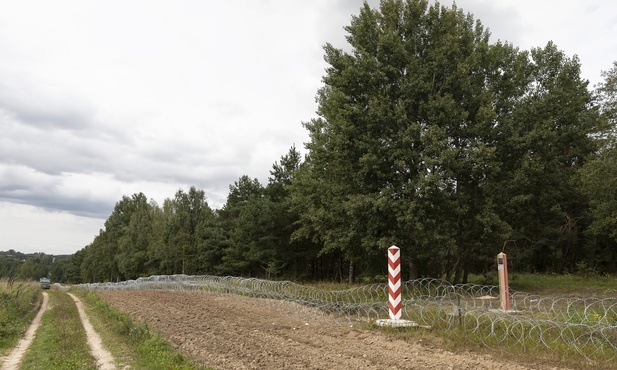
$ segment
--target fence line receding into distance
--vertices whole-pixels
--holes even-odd
[[[411,320],[422,326],[429,326],[435,330],[450,331],[461,331],[466,337],[490,347],[520,346],[525,350],[546,348],[550,350],[571,351],[593,361],[611,361],[617,357],[617,298],[568,298],[546,297],[510,291],[511,310],[508,314],[500,310],[499,287],[470,284],[452,285],[442,280],[430,279],[419,279],[402,283],[402,319]],[[338,323],[352,324],[358,321],[365,322],[388,318],[388,284],[373,284],[345,290],[331,291],[289,282],[236,277],[170,275],[150,277],[114,283],[83,284],[78,286],[85,289],[116,290],[136,289],[141,290],[170,290],[194,292],[205,291],[259,298],[261,302],[279,310],[293,311],[313,318],[332,320]],[[276,304],[282,301],[294,303],[285,305]]]

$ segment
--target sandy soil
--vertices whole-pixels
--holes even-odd
[[[146,322],[148,326],[161,334],[182,352],[199,363],[217,369],[463,369],[532,369],[517,364],[504,362],[492,357],[470,353],[454,353],[441,349],[434,343],[418,340],[411,342],[390,338],[383,334],[355,329],[326,320],[312,320],[304,314],[295,313],[288,309],[273,309],[273,303],[248,298],[206,293],[193,294],[168,291],[100,291],[100,295],[111,305],[127,313],[137,322]],[[287,302],[280,302],[279,305],[292,305]]]
[[[98,368],[100,370],[112,370],[116,369],[115,362],[113,356],[104,348],[100,337],[91,324],[81,301],[75,295],[68,293],[74,301],[76,305],[80,319],[87,335],[87,341],[91,350],[92,355],[96,359]]]

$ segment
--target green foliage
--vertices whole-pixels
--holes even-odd
[[[413,275],[424,274],[461,273],[471,253],[508,228],[496,215],[494,203],[489,195],[489,180],[496,163],[491,127],[496,115],[492,106],[494,99],[491,91],[485,89],[485,71],[492,68],[487,35],[480,24],[454,7],[450,9],[436,5],[429,8],[427,2],[383,1],[378,12],[365,6],[347,29],[353,52],[349,54],[328,44],[325,48],[327,62],[331,65],[324,80],[325,86],[319,93],[319,118],[306,124],[311,136],[308,170],[302,173],[303,189],[297,188],[304,204],[302,233],[315,235],[324,245],[323,251],[340,250],[350,260],[381,256],[390,244],[400,244],[403,248]]]
[[[230,191],[226,203],[219,213],[224,228],[228,236],[229,244],[225,251],[221,270],[229,274],[246,275],[250,276],[258,273],[260,269],[260,262],[263,257],[266,261],[266,254],[270,254],[271,245],[262,245],[263,241],[268,241],[270,230],[266,230],[268,221],[265,207],[269,204],[265,197],[265,190],[257,179],[252,179],[244,175],[230,187]]]
[[[590,224],[588,236],[594,243],[596,247],[587,252],[584,262],[595,271],[602,273],[613,272],[617,270],[617,213],[617,75],[617,62],[614,62],[612,68],[602,73],[606,80],[597,87],[597,98],[605,127],[596,137],[596,141],[600,141],[600,148],[579,173],[582,189],[589,201],[589,212]]]
[[[157,335],[152,334],[149,338],[147,338],[139,348],[139,352],[144,358],[148,358],[148,367],[144,368],[155,370],[157,369],[164,370],[170,369],[179,370],[192,370],[196,368],[180,354],[174,351],[170,345]]]
[[[74,255],[64,256],[54,256],[53,263],[52,263],[49,276],[53,282],[66,283],[81,283],[80,274],[80,266],[81,262],[79,260],[81,253],[77,251]]]
[[[525,86],[525,93],[515,107],[509,120],[504,121],[503,133],[507,139],[497,148],[502,159],[504,175],[499,185],[501,195],[499,202],[505,206],[503,217],[514,230],[512,238],[517,240],[516,248],[509,250],[532,271],[574,271],[577,260],[581,259],[584,246],[583,233],[586,227],[585,215],[586,201],[576,182],[576,174],[596,148],[592,135],[597,131],[600,121],[597,111],[591,104],[592,98],[585,81],[580,78],[580,66],[576,57],[568,58],[551,43],[544,48],[532,49],[528,66],[529,80]]]
[[[297,236],[310,237],[324,245],[322,251],[340,250],[348,260],[371,260],[391,244],[400,244],[412,275],[444,276],[454,282],[464,281],[469,271],[487,268],[503,243],[510,239],[520,240],[529,251],[520,258],[548,252],[555,257],[550,266],[546,260],[535,258],[526,262],[543,271],[561,261],[562,268],[573,269],[582,249],[582,223],[577,224],[584,210],[584,200],[573,179],[576,169],[595,148],[592,138],[599,120],[576,58],[568,58],[551,43],[526,53],[502,43],[492,44],[481,23],[454,6],[450,8],[424,1],[382,1],[379,9],[372,9],[366,4],[346,29],[352,50],[349,54],[328,44],[324,48],[329,65],[318,98],[320,117],[305,124],[310,134],[306,171],[301,171],[301,185],[295,187],[302,220]]]
[[[70,258],[70,256],[58,256],[48,255],[44,253],[23,254],[12,249],[8,251],[0,251],[0,278],[17,278],[27,280],[37,280],[42,277],[51,277],[54,281],[58,281],[63,278],[62,273],[57,267],[56,262]]]
[[[511,275],[511,279],[510,287],[515,290],[535,294],[546,296],[570,296],[575,295],[583,298],[590,297],[617,297],[617,281],[614,276],[610,275],[584,274],[570,274],[566,275],[546,274],[531,274],[524,273]]]
[[[40,305],[40,290],[36,284],[30,282],[9,280],[0,280],[0,353],[13,346],[25,331],[28,324],[35,315]]]
[[[179,190],[176,194],[174,200],[166,203],[166,211],[169,217],[165,226],[164,240],[168,250],[168,255],[164,263],[170,273],[196,274],[201,273],[213,273],[211,264],[203,266],[197,262],[204,262],[198,257],[206,253],[213,259],[217,260],[217,254],[220,254],[220,245],[217,239],[216,231],[211,229],[216,221],[214,212],[207,204],[204,191],[191,187],[188,193]]]

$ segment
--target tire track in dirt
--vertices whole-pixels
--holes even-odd
[[[84,310],[82,302],[72,294],[66,293],[72,298],[76,305],[80,319],[87,335],[87,340],[93,356],[97,362],[97,369],[104,370],[115,370],[116,366],[113,356],[103,347],[101,339],[92,326],[87,315]],[[27,330],[25,335],[9,355],[5,357],[0,370],[18,370],[21,364],[24,355],[34,339],[37,331],[41,323],[42,316],[48,308],[49,297],[47,293],[43,291],[43,302],[39,311]]]
[[[36,316],[28,328],[24,337],[20,340],[18,344],[6,358],[0,369],[3,370],[15,370],[19,369],[23,356],[33,340],[37,330],[40,325],[41,319],[45,311],[47,310],[49,298],[47,293],[43,291],[43,302]]]
[[[110,352],[104,348],[100,337],[91,324],[87,315],[85,312],[83,304],[76,296],[70,293],[67,293],[74,301],[77,307],[78,313],[83,326],[86,332],[88,343],[92,354],[97,362],[97,369],[104,370],[115,370],[116,367],[114,359]]]

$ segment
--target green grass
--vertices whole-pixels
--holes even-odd
[[[596,349],[593,343],[581,343],[589,338],[584,328],[571,327],[562,333],[561,329],[553,327],[535,328],[533,323],[527,324],[521,322],[508,329],[505,325],[506,321],[488,321],[480,323],[479,330],[472,331],[478,323],[474,320],[469,320],[473,328],[465,328],[467,320],[463,319],[462,327],[447,327],[435,326],[430,330],[415,328],[395,328],[379,327],[373,323],[360,324],[359,328],[377,331],[389,336],[433,348],[445,348],[457,352],[478,352],[531,367],[538,366],[552,367],[557,365],[575,369],[617,369],[617,362],[611,359],[615,354],[611,352],[611,348]],[[510,286],[512,290],[547,297],[572,298],[617,298],[617,280],[615,276],[603,275],[510,274]],[[498,286],[497,274],[487,276],[470,276],[470,284]],[[604,312],[592,310],[588,312],[580,312],[583,324],[593,325],[599,318],[604,316]],[[320,289],[333,290],[349,289],[346,284],[317,283],[310,285]],[[573,347],[567,344],[563,337],[571,341],[579,337],[578,346],[593,360],[587,360]],[[541,328],[543,332],[543,339],[524,334],[538,332]],[[617,336],[616,330],[607,329],[602,335],[607,336]],[[576,318],[576,306],[569,306],[569,313]],[[548,343],[549,348],[536,342],[542,339]],[[413,321],[421,322],[421,318],[407,317]],[[435,315],[444,313],[436,308]],[[515,316],[510,319],[515,321],[522,316]],[[430,310],[424,310],[423,315],[430,314]],[[607,320],[613,323],[615,319],[611,316]]]
[[[609,275],[562,275],[540,274],[516,274],[510,277],[510,287],[515,290],[548,296],[569,296],[586,297],[617,297],[617,278]]]
[[[11,283],[7,280],[0,280],[0,354],[6,355],[17,343],[20,337],[25,331],[30,321],[34,318],[42,300],[42,296],[37,284],[33,282],[18,281]]]
[[[556,365],[574,369],[595,369],[600,370],[617,369],[617,362],[610,360],[614,355],[609,347],[596,351],[593,343],[581,343],[588,338],[584,329],[574,326],[564,331],[550,325],[542,330],[544,334],[543,340],[549,343],[550,349],[536,342],[541,339],[531,335],[519,342],[524,333],[539,332],[541,328],[535,328],[522,322],[511,327],[509,331],[504,327],[500,327],[509,319],[505,321],[487,321],[480,324],[479,330],[473,331],[469,328],[465,329],[457,327],[449,328],[435,327],[431,330],[407,329],[385,329],[374,326],[373,329],[394,337],[414,342],[421,341],[426,344],[459,352],[476,352],[489,354],[502,359],[523,364],[531,367],[538,366],[552,367]],[[518,274],[510,274],[510,286],[512,290],[548,297],[579,298],[617,298],[617,278],[610,276],[586,275]],[[484,285],[498,285],[497,277],[474,276],[470,278],[470,283]],[[567,345],[564,336],[571,340],[580,337],[578,344],[593,360],[587,360],[571,346]],[[580,313],[581,317],[586,317],[589,322],[583,322],[592,325],[595,315],[601,317],[604,313],[599,314],[594,312]],[[617,335],[614,329],[602,332],[604,336]],[[470,317],[466,317],[475,330],[478,323]],[[570,314],[575,316],[577,307],[569,306]],[[514,316],[510,318],[514,322],[522,316]],[[463,328],[468,320],[463,319]]]
[[[446,350],[461,354],[473,353],[484,357],[490,356],[506,363],[518,364],[530,368],[558,368],[597,370],[617,370],[617,364],[614,360],[610,360],[611,354],[599,354],[590,361],[581,356],[575,349],[558,338],[543,338],[551,343],[550,349],[538,344],[532,339],[527,338],[521,343],[517,337],[524,332],[531,329],[531,326],[520,325],[512,327],[510,331],[506,332],[503,322],[486,320],[480,323],[479,331],[472,332],[467,324],[471,324],[476,328],[476,321],[469,318],[464,318],[462,327],[457,326],[445,328],[439,325],[431,327],[403,328],[381,327],[374,322],[368,322],[353,326],[359,329],[381,333],[389,338],[401,340],[433,350]]]
[[[81,322],[73,299],[64,292],[58,291],[49,291],[48,311],[44,314],[40,326],[37,331],[35,338],[23,359],[21,370],[38,369],[85,369],[96,369],[96,360],[91,354],[87,343],[86,334]]]
[[[568,274],[564,275],[548,274],[514,273],[510,272],[509,277],[510,288],[517,291],[546,296],[606,297],[617,297],[617,276],[609,275],[577,274]],[[313,282],[304,284],[304,285],[319,289],[330,291],[346,290],[372,284],[355,284],[350,287],[347,283],[333,282],[325,282]],[[472,284],[498,286],[499,282],[496,272],[485,275],[470,275],[468,283]]]
[[[120,369],[127,365],[136,370],[181,370],[204,369],[206,368],[194,363],[177,352],[162,338],[143,324],[135,323],[125,314],[111,307],[92,291],[72,290],[72,292],[79,296],[85,304],[87,313],[92,324],[101,337],[104,345],[112,353]]]
[[[617,297],[617,277],[610,275],[598,275],[568,274],[564,275],[550,274],[509,273],[509,282],[510,288],[517,291],[545,296],[578,297],[586,298],[597,297]],[[470,276],[469,281],[471,283],[486,285],[498,285],[499,282],[496,274],[490,274],[487,276],[480,276],[478,275]]]

